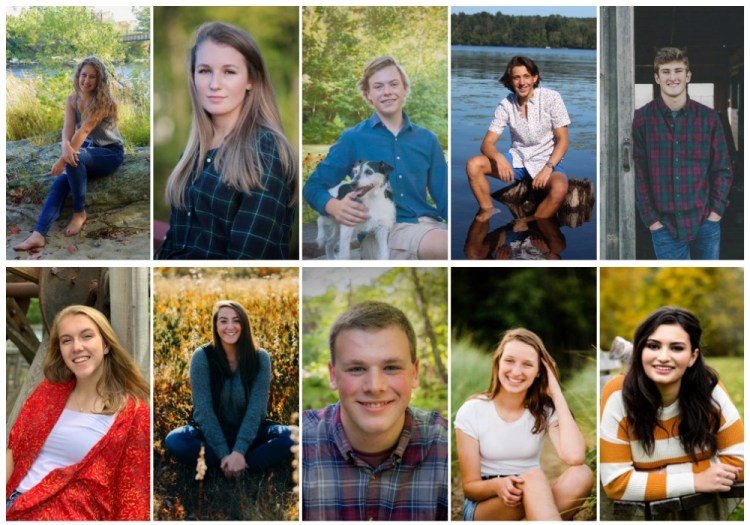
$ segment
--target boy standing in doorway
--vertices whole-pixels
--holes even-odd
[[[650,230],[656,259],[719,259],[720,220],[725,211],[732,180],[731,162],[720,118],[715,111],[691,99],[686,90],[691,78],[689,60],[685,52],[677,48],[665,47],[657,52],[654,62],[654,78],[660,89],[659,96],[635,112],[632,128],[636,184],[636,203],[643,222]]]

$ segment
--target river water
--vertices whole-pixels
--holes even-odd
[[[509,92],[499,81],[509,60],[516,55],[528,55],[537,63],[542,79],[541,85],[560,92],[572,122],[569,128],[570,146],[564,158],[565,171],[569,178],[589,179],[596,189],[597,162],[596,157],[597,129],[596,106],[597,93],[596,80],[596,52],[592,50],[453,46],[451,60],[452,111],[451,132],[451,255],[453,259],[466,259],[465,248],[468,233],[478,206],[469,186],[465,171],[465,163],[470,157],[480,153],[479,149],[497,105]],[[596,259],[596,205],[588,221],[576,227],[561,226],[558,233],[562,235],[564,248],[558,254],[564,259]],[[503,204],[495,202],[502,212],[491,218],[489,231],[507,230],[513,216]],[[510,133],[506,128],[497,144],[500,151],[508,151],[510,144]],[[501,190],[506,184],[496,179],[490,179],[491,191]]]

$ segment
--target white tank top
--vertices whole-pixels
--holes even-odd
[[[81,461],[109,430],[115,419],[116,415],[107,415],[80,413],[72,410],[64,409],[60,417],[47,438],[39,453],[26,475],[19,484],[17,490],[22,493],[31,489],[55,469],[68,467]]]

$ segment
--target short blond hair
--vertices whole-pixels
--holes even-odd
[[[369,81],[372,76],[379,71],[388,67],[393,66],[397,68],[401,77],[407,96],[410,91],[410,83],[407,75],[403,67],[391,56],[385,55],[371,60],[366,64],[362,75],[357,83],[363,98],[369,105],[367,95],[369,92]]]
[[[658,50],[655,56],[654,63],[654,73],[657,74],[661,65],[672,62],[684,62],[686,70],[690,71],[689,59],[686,50],[674,47],[665,47]]]

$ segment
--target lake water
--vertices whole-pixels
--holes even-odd
[[[62,65],[58,68],[50,69],[46,69],[36,64],[6,64],[6,74],[12,74],[17,77],[22,78],[26,78],[47,74],[52,70],[55,74],[61,70],[69,71],[72,76],[76,65],[72,63]],[[141,64],[126,64],[116,65],[114,68],[116,75],[123,80],[129,79],[133,74],[149,67],[147,63]]]
[[[560,92],[572,122],[569,128],[570,146],[564,158],[565,171],[569,178],[588,179],[596,186],[597,163],[596,158],[597,121],[596,114],[596,51],[586,50],[453,46],[451,57],[452,114],[451,129],[451,238],[451,255],[453,259],[467,259],[464,249],[472,222],[478,206],[469,186],[465,171],[465,163],[470,157],[480,154],[479,148],[498,103],[510,93],[498,81],[512,56],[528,55],[537,63],[542,79],[541,85]],[[588,221],[576,227],[562,226],[559,232],[564,240],[560,256],[564,259],[596,259],[596,205]],[[490,231],[506,230],[513,216],[503,204],[496,202],[496,206],[503,211],[490,219]],[[506,152],[510,149],[510,133],[506,128],[497,144],[499,151]],[[490,178],[491,192],[503,188],[506,184],[498,179]]]

